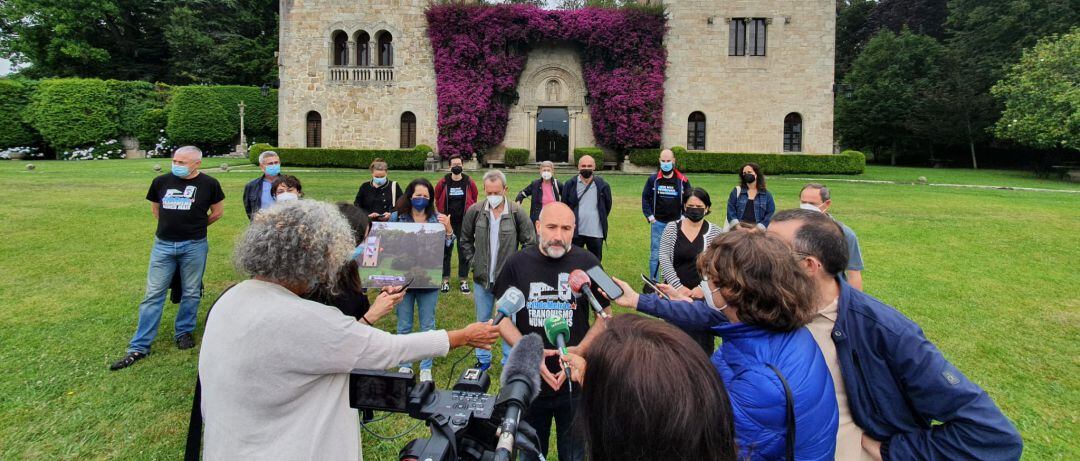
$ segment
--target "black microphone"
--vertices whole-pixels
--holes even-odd
[[[523,336],[511,351],[504,366],[500,379],[502,385],[495,406],[506,406],[505,416],[498,430],[498,441],[494,459],[509,461],[514,448],[515,438],[521,415],[540,392],[540,367],[543,360],[544,341],[536,333]]]
[[[512,319],[526,304],[524,295],[517,287],[509,287],[495,303],[496,314],[493,319],[493,325],[498,325],[503,319],[508,317]]]

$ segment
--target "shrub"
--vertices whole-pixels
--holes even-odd
[[[574,153],[574,163],[575,167],[579,163],[581,158],[586,155],[590,155],[598,163],[597,168],[601,168],[603,163],[607,160],[608,157],[603,149],[596,147],[587,147],[585,148],[575,148]],[[611,161],[615,160],[613,156],[611,156]]]
[[[530,153],[529,149],[513,148],[507,148],[505,154],[504,159],[507,167],[514,168],[525,165],[528,161]]]
[[[150,110],[162,108],[164,104],[156,93],[156,89],[153,84],[141,81],[128,81],[108,80],[104,82],[114,98],[117,111],[118,134],[122,136],[138,137],[142,128],[145,113]]]
[[[97,79],[56,79],[42,81],[33,95],[26,111],[26,121],[38,131],[46,142],[59,150],[66,148],[96,144],[117,137],[119,131],[115,98],[104,81]]]
[[[58,151],[57,158],[63,160],[95,160],[118,159],[125,158],[122,145],[117,139],[111,139],[87,147],[70,149],[62,151]]]
[[[376,150],[344,149],[304,148],[276,148],[266,144],[255,144],[249,150],[249,161],[253,164],[258,164],[258,155],[265,151],[272,150],[278,154],[283,165],[296,166],[368,168],[373,158],[381,158],[386,161],[390,169],[409,170],[422,170],[428,153],[419,146],[413,149],[396,149]]]
[[[277,96],[275,90],[265,97],[261,95],[261,89],[256,87],[228,86],[187,86],[174,88],[171,101],[167,105],[168,119],[166,131],[170,139],[179,144],[193,144],[201,147],[226,146],[237,140],[239,133],[239,112],[238,105],[242,100],[245,105],[245,132],[249,137],[276,138],[277,124]]]
[[[33,129],[23,121],[24,113],[34,88],[33,84],[13,79],[0,79],[0,149],[33,145],[37,137]]]
[[[134,134],[143,148],[149,150],[149,146],[151,146],[158,142],[165,134],[168,118],[166,109],[152,108],[146,110],[141,113]]]
[[[764,153],[720,153],[689,151],[679,148],[672,148],[676,155],[678,168],[684,172],[737,173],[740,167],[748,162],[759,163],[766,174],[810,173],[815,174],[862,174],[865,168],[865,156],[860,152],[852,150],[845,151],[840,154],[786,154]],[[635,149],[630,151],[630,162],[635,165],[652,167],[658,165],[660,149]]]

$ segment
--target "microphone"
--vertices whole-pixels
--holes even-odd
[[[521,415],[540,392],[540,367],[543,360],[543,340],[537,334],[530,334],[521,338],[509,354],[500,377],[502,385],[495,406],[507,406],[505,416],[497,432],[499,436],[495,456],[496,460],[510,460]]]
[[[562,354],[567,353],[565,342],[569,335],[569,328],[565,319],[557,316],[553,316],[545,319],[544,326],[544,331],[549,342],[556,345]]]
[[[493,319],[493,325],[497,325],[505,318],[513,318],[521,309],[525,307],[525,298],[523,293],[516,287],[509,287],[499,299],[495,303],[496,314]]]
[[[599,317],[606,320],[610,317],[603,309],[592,293],[591,288],[591,280],[584,270],[576,269],[569,274],[568,280],[571,290],[575,297],[579,297],[583,294],[586,296],[591,307],[595,311]]]

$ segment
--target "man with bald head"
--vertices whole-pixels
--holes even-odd
[[[572,243],[590,251],[598,260],[602,260],[602,247],[608,233],[608,218],[612,205],[612,196],[610,186],[599,176],[595,174],[596,162],[593,157],[586,155],[579,159],[578,164],[579,174],[567,181],[563,187],[562,202],[568,205],[576,216],[576,228]]]
[[[110,366],[111,371],[125,368],[148,355],[160,322],[167,289],[176,271],[180,271],[182,283],[182,296],[175,322],[174,337],[177,349],[189,349],[195,346],[194,332],[201,295],[201,285],[208,252],[207,227],[222,217],[224,194],[219,181],[199,171],[203,152],[193,145],[177,148],[173,155],[171,172],[157,177],[152,182],[145,198],[151,202],[151,213],[157,221],[155,239],[151,252],[144,297],[138,308],[138,325],[125,356]]]
[[[659,265],[659,252],[660,241],[667,223],[678,220],[682,217],[683,206],[690,195],[691,187],[689,180],[675,166],[676,161],[673,151],[669,149],[663,149],[659,157],[659,166],[657,174],[650,176],[643,189],[641,201],[643,214],[651,225],[651,238],[649,266],[649,273],[654,280],[658,279]]]
[[[572,351],[590,341],[597,329],[590,329],[590,308],[586,298],[577,299],[572,295],[568,280],[569,274],[575,270],[586,270],[601,263],[592,253],[572,244],[576,229],[575,214],[565,203],[553,202],[543,207],[536,225],[537,245],[523,249],[510,258],[498,276],[493,295],[499,299],[511,286],[519,289],[526,297],[526,306],[513,318],[504,319],[499,325],[501,334],[505,342],[515,346],[523,334],[536,333],[545,338],[545,361],[540,368],[543,383],[538,397],[533,401],[524,420],[536,430],[540,440],[542,454],[547,457],[552,419],[556,423],[558,459],[576,461],[585,460],[585,444],[582,437],[583,428],[573,426],[575,402],[579,394],[569,392],[567,375],[559,367],[559,353],[544,333],[544,321],[550,317],[561,317],[568,324],[570,333],[566,343]],[[610,314],[606,299],[593,287],[594,295]]]

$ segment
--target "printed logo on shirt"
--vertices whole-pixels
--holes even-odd
[[[545,320],[549,317],[556,316],[565,319],[569,327],[573,327],[573,313],[577,306],[571,294],[568,281],[569,273],[560,273],[558,277],[558,288],[554,288],[543,282],[532,282],[530,286],[526,308],[528,312],[529,326],[543,329]]]
[[[454,197],[463,196],[465,195],[464,189],[460,187],[451,187],[448,191],[449,195]]]
[[[677,197],[678,195],[675,187],[668,185],[657,185],[657,191],[658,195],[668,197]]]
[[[197,190],[196,186],[187,186],[182,193],[176,189],[168,189],[161,201],[161,208],[168,210],[172,210],[185,211],[190,210]]]

